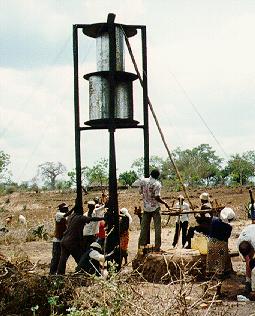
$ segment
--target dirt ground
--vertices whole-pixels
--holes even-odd
[[[0,227],[4,227],[6,223],[5,219],[11,215],[13,216],[12,223],[8,225],[9,233],[0,235],[0,252],[9,259],[22,255],[27,256],[32,263],[40,262],[40,273],[47,275],[49,270],[49,265],[51,258],[51,239],[54,228],[54,217],[57,205],[63,202],[73,205],[75,198],[75,193],[47,192],[35,193],[22,192],[0,196]],[[229,206],[233,208],[236,214],[237,218],[233,225],[233,230],[229,245],[230,250],[236,251],[236,241],[239,234],[243,227],[250,223],[247,217],[247,212],[246,207],[249,200],[248,188],[243,187],[235,188],[211,188],[207,190],[212,199],[216,199],[219,205]],[[128,208],[133,218],[133,222],[130,229],[129,258],[130,264],[137,252],[137,245],[140,225],[138,217],[133,212],[135,206],[142,206],[142,201],[136,189],[129,189],[124,191],[119,191],[119,207],[124,207]],[[166,251],[170,249],[173,238],[175,218],[171,218],[166,226],[168,216],[162,216],[162,249]],[[235,315],[254,315],[254,303],[237,303],[234,301],[225,303],[228,309],[233,310]],[[26,242],[27,237],[31,234],[32,229],[42,224],[49,235],[49,240],[34,240]],[[241,275],[245,275],[245,265],[239,256],[232,259],[234,270]],[[162,196],[170,206],[181,192],[170,192],[163,189]],[[193,205],[199,205],[199,196],[205,189],[197,189],[188,192]],[[27,218],[27,227],[21,226],[17,221],[19,213],[23,215]],[[100,196],[100,192],[92,192],[84,197],[84,205],[89,200],[96,196]],[[74,272],[75,264],[74,260],[70,258],[68,262],[67,272]],[[131,271],[131,264],[124,268]],[[190,224],[194,221],[193,216],[190,216]],[[152,229],[151,234],[153,244],[154,232]],[[144,291],[147,287],[151,290],[150,285],[144,285]],[[154,290],[156,285],[153,285]]]

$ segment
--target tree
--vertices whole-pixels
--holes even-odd
[[[173,156],[177,167],[181,174],[184,182],[188,185],[194,186],[195,185],[205,185],[214,184],[218,183],[221,175],[221,166],[222,158],[216,156],[215,151],[207,144],[202,144],[192,149],[180,150],[182,149],[178,148],[173,152]],[[171,165],[168,159],[169,169],[169,177],[173,179],[177,179],[174,168]]]
[[[42,179],[45,183],[45,185],[49,186],[51,189],[55,189],[56,187],[56,178],[60,175],[66,172],[66,167],[60,162],[55,162],[57,163],[51,162],[46,162],[44,163],[39,165],[38,168],[38,175],[40,175]]]
[[[89,173],[89,167],[85,167],[87,166],[81,168],[81,178],[82,186],[85,187],[88,185],[89,179],[88,181]],[[75,186],[76,186],[76,171],[74,168],[73,170],[68,172],[67,174],[69,178],[69,183],[70,187]]]
[[[241,185],[244,185],[248,183],[249,178],[255,175],[254,170],[254,166],[252,156],[249,154],[252,152],[247,152],[241,155],[239,154],[232,155],[230,159],[227,163],[227,165],[224,170],[224,174],[226,178],[228,175],[232,184],[237,183]]]
[[[0,150],[0,175],[1,183],[3,179],[6,183],[6,180],[9,180],[10,172],[8,172],[8,167],[10,163],[10,156],[4,152],[5,151]]]
[[[101,159],[95,163],[95,165],[90,168],[88,168],[87,172],[88,184],[91,185],[100,185],[101,187],[108,182],[108,159],[103,159],[104,158]]]
[[[149,162],[149,169],[150,171],[153,169],[159,169],[161,173],[162,172],[164,161],[164,159],[158,156],[154,155],[150,157]],[[134,169],[134,170],[138,177],[142,177],[144,174],[144,158],[142,157],[137,159],[132,163],[131,168]],[[161,174],[161,178],[165,176]]]
[[[121,184],[126,185],[127,185],[131,186],[138,177],[136,173],[134,173],[136,172],[132,170],[130,171],[126,171],[120,174],[119,176],[119,180]]]

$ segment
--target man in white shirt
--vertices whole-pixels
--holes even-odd
[[[160,204],[164,204],[169,210],[168,204],[160,198],[161,183],[158,180],[160,174],[159,170],[155,169],[150,172],[150,177],[141,179],[134,182],[133,186],[139,186],[140,190],[139,192],[143,195],[144,210],[141,223],[141,229],[138,247],[146,245],[147,240],[148,232],[150,228],[151,219],[153,218],[155,231],[155,250],[160,252],[161,242],[161,221],[160,208]]]
[[[75,270],[77,272],[85,272],[89,274],[95,274],[99,276],[103,275],[102,274],[101,272],[105,261],[109,259],[114,253],[115,249],[110,253],[109,254],[104,256],[102,253],[102,247],[97,242],[93,242],[89,247],[89,248],[81,258]]]
[[[100,222],[96,221],[95,222],[91,222],[85,225],[83,229],[83,251],[87,251],[91,243],[96,241],[96,235],[98,234],[99,230],[99,223]],[[89,201],[88,204],[88,212],[85,213],[85,216],[92,217],[99,217],[99,218],[104,216],[104,209],[105,205],[101,205],[97,207],[95,201]]]
[[[187,231],[189,218],[188,214],[183,214],[179,213],[181,214],[176,218],[176,224],[175,233],[172,245],[174,247],[176,247],[177,244],[179,239],[180,232],[182,229],[182,247],[184,247],[186,242]],[[175,206],[177,208],[182,212],[185,211],[190,211],[189,204],[185,202],[184,201],[184,196],[179,194],[178,201]]]

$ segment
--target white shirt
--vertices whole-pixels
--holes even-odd
[[[64,217],[65,213],[61,212],[58,211],[55,216],[55,221],[59,223]],[[52,241],[55,242],[59,242],[62,241],[58,238],[54,237]]]
[[[99,253],[98,251],[93,249],[89,254],[89,256],[90,258],[100,262],[104,262],[105,260],[105,259],[104,255]]]
[[[239,246],[242,241],[246,241],[250,242],[254,249],[255,249],[255,224],[251,224],[247,226],[246,226],[241,232],[237,241],[237,245],[239,249]]]
[[[189,204],[185,202],[183,202],[183,205],[180,205],[180,204],[178,201],[175,205],[175,207],[182,210],[183,211],[190,211]],[[182,214],[184,215],[179,215],[180,217],[180,222],[189,221],[189,215],[187,214]],[[178,217],[177,215],[176,222],[178,222]]]
[[[56,223],[57,222],[59,222],[64,218],[65,214],[66,213],[60,212],[58,211],[55,216]]]
[[[99,231],[99,222],[90,222],[84,226],[83,232],[83,236],[87,236],[96,235]],[[95,208],[92,213],[91,217],[103,217],[104,213],[103,211],[105,206],[103,204],[102,206]],[[86,217],[88,214],[89,213],[85,213]]]
[[[155,196],[160,196],[161,184],[158,180],[155,179],[150,176],[149,178],[145,178],[137,180],[133,183],[133,186],[139,186],[140,188],[140,194],[142,194],[143,195],[144,211],[148,212],[152,212],[159,208],[160,207],[160,203],[155,199]]]

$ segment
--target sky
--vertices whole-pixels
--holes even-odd
[[[36,174],[38,165],[47,161],[62,162],[69,171],[75,167],[74,135],[72,33],[72,25],[106,22],[108,13],[116,13],[115,23],[145,25],[147,29],[148,80],[148,93],[169,147],[171,151],[179,146],[183,149],[192,148],[203,143],[209,144],[219,156],[227,160],[233,154],[254,150],[255,76],[255,43],[254,39],[255,21],[255,0],[124,0],[120,1],[110,0],[0,0],[0,78],[0,149],[10,155],[13,180],[18,182],[31,180]],[[141,129],[116,130],[116,152],[118,173],[130,169],[132,162],[143,155],[143,138]],[[81,126],[88,118],[88,83],[83,79],[83,75],[96,70],[96,60],[95,41],[79,32],[79,44],[80,69],[79,78],[81,114]],[[100,159],[108,157],[109,137],[107,130],[83,132],[81,141],[82,164],[91,166]],[[166,158],[167,154],[151,115],[150,116],[150,154]],[[134,86],[134,119],[142,121],[141,87],[137,81]],[[141,49],[140,36],[135,36],[130,42],[139,66],[141,59]],[[126,50],[125,52],[126,70],[135,73]]]

